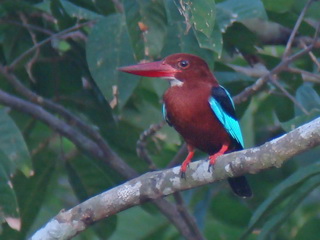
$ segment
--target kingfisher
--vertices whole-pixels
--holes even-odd
[[[231,96],[227,90],[220,85],[204,60],[195,55],[183,53],[178,53],[170,55],[159,61],[121,67],[117,70],[124,72],[141,76],[162,78],[169,81],[170,86],[163,95],[163,115],[168,124],[174,128],[183,138],[187,144],[188,154],[180,167],[181,176],[185,177],[187,168],[193,157],[196,149],[203,151],[209,155],[209,166],[208,171],[215,163],[217,158],[222,155],[229,152],[241,150],[245,147],[239,123],[235,113],[235,107]],[[252,196],[252,191],[244,175],[239,177],[228,178],[228,181],[235,194],[241,197],[248,197]]]

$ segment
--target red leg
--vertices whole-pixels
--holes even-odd
[[[209,157],[209,161],[210,159],[209,163],[208,172],[210,172],[210,167],[214,165],[216,161],[217,158],[222,155],[228,150],[229,146],[230,145],[223,144],[220,150],[216,153],[210,156]]]
[[[187,146],[188,150],[188,154],[186,158],[183,162],[180,169],[181,177],[184,178],[185,178],[185,173],[187,169],[187,167],[191,161],[194,155],[194,147],[190,145]]]

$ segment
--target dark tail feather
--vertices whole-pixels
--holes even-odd
[[[228,181],[234,193],[240,197],[246,198],[252,196],[252,192],[250,187],[247,181],[245,176],[239,176],[241,177],[229,178],[228,177]]]

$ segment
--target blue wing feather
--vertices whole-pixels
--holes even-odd
[[[232,107],[233,113],[235,108],[235,107],[232,99],[230,95],[227,90],[220,86],[221,89],[219,89],[220,93],[223,92],[222,96],[214,96],[214,93],[209,99],[209,103],[213,111],[226,130],[231,136],[234,139],[244,148],[244,144],[242,135],[239,123],[237,119],[235,118],[234,114],[230,114],[230,110],[229,112],[226,107]]]
[[[163,102],[162,109],[163,118],[165,121],[167,117],[165,116],[167,115],[166,112],[166,108],[164,103]]]
[[[163,102],[162,109],[163,119],[170,125],[168,126],[172,126],[172,125],[167,116],[167,113],[165,104]]]

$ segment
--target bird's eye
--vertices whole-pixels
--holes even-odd
[[[185,60],[181,60],[178,64],[178,67],[182,69],[187,69],[185,68],[189,67],[189,61]]]

